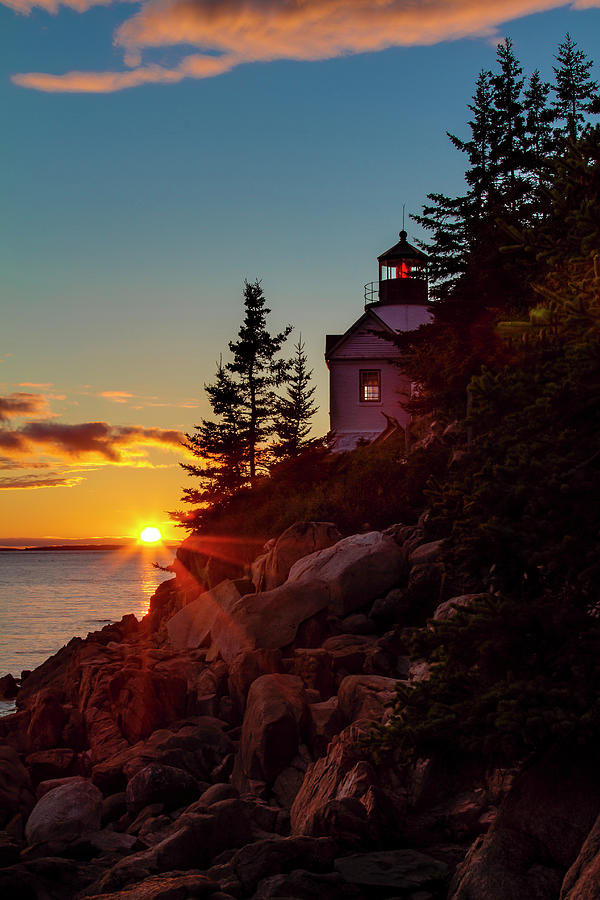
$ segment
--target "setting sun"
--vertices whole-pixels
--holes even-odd
[[[145,543],[155,543],[161,541],[162,537],[161,533],[159,529],[155,527],[148,526],[143,529],[140,534],[140,540]]]

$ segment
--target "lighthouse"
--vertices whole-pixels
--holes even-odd
[[[402,408],[411,395],[411,382],[399,365],[399,351],[392,340],[396,334],[414,330],[431,320],[428,298],[428,256],[407,242],[407,231],[401,230],[397,243],[378,257],[379,279],[364,286],[364,313],[342,334],[326,335],[325,359],[330,373],[330,429],[333,434],[332,449],[338,452],[354,449],[360,441],[372,442],[382,440],[399,429],[406,429],[411,416]]]

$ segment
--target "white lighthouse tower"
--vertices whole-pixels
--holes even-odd
[[[330,428],[334,435],[333,449],[339,452],[354,449],[360,440],[372,442],[399,428],[406,428],[410,418],[401,405],[410,397],[411,383],[399,366],[399,351],[392,341],[381,335],[387,334],[392,337],[400,332],[411,331],[430,321],[431,315],[428,300],[427,255],[407,242],[407,234],[404,230],[399,233],[399,242],[378,257],[380,280],[366,284],[364,313],[344,334],[327,335],[325,357],[330,373]]]

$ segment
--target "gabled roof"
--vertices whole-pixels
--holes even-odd
[[[355,321],[343,335],[326,335],[326,348],[325,357],[326,361],[342,346],[349,337],[353,334],[369,319],[374,320],[373,324],[380,330],[388,333],[392,335],[396,335],[396,330],[388,325],[373,309],[367,309],[359,319]],[[393,345],[390,342],[390,351]]]
[[[407,242],[407,232],[403,230],[399,232],[400,241],[378,257],[378,262],[383,263],[396,260],[400,258],[410,258],[422,260],[424,262],[428,260],[428,255],[421,251]]]

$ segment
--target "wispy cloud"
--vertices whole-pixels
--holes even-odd
[[[44,383],[38,382],[20,382],[18,386],[21,387],[35,388],[41,390],[47,390],[53,387],[53,383],[45,382]]]
[[[81,483],[84,479],[80,476],[70,476],[50,475],[46,476],[28,475],[21,476],[6,476],[0,477],[0,490],[29,489],[35,489],[53,487],[73,487]]]
[[[44,416],[49,414],[46,397],[40,394],[21,392],[15,392],[6,396],[0,396],[0,421],[5,421],[12,418],[21,417],[35,417]]]
[[[134,396],[132,394],[125,391],[115,391],[103,391],[99,393],[99,396],[110,401],[118,403],[125,403]]]
[[[0,456],[0,470],[4,470],[37,469],[45,469],[50,468],[50,464],[46,462],[26,462],[16,459]]]
[[[157,407],[174,409],[175,408],[194,409],[198,408],[199,404],[198,400],[194,398],[189,398],[181,400],[162,400],[156,396],[146,396],[130,393],[132,392],[121,390],[107,390],[98,392],[97,396],[115,403],[131,405],[133,409],[138,410]]]
[[[469,36],[491,37],[497,34],[500,26],[515,18],[560,7],[585,8],[600,6],[599,0],[468,0],[336,0],[148,0],[116,29],[114,45],[123,49],[127,70],[91,72],[75,71],[59,74],[29,72],[13,75],[13,81],[22,86],[50,92],[109,92],[150,83],[174,83],[186,78],[204,78],[222,74],[243,63],[279,60],[324,60],[350,54],[378,51],[395,46],[426,45]],[[199,52],[185,55],[171,68],[151,63],[142,64],[143,53],[159,48],[187,46],[197,48]],[[34,5],[53,12],[58,8],[59,0],[0,0],[18,11],[28,12]],[[69,0],[64,4],[81,12],[95,4],[95,0]]]
[[[2,4],[20,13],[29,14],[35,8],[43,9],[50,13],[57,13],[61,6],[72,9],[81,13],[86,11],[92,7],[100,5],[105,6],[111,5],[115,2],[129,2],[129,0],[2,0]]]

